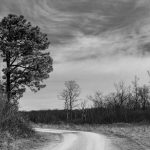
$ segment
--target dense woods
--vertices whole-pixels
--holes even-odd
[[[63,110],[43,110],[39,111],[21,112],[26,114],[29,118],[29,120],[35,123],[44,123],[48,124],[53,123],[75,123],[79,124],[83,123],[96,124],[108,123],[123,122],[141,122],[145,121],[149,122],[150,120],[150,89],[148,85],[139,86],[138,79],[136,76],[135,79],[131,84],[131,85],[127,87],[123,82],[119,82],[118,84],[115,84],[115,90],[114,92],[107,95],[103,95],[100,91],[96,91],[93,95],[87,96],[87,100],[82,101],[79,105],[79,101],[75,104],[78,104],[76,108],[72,110],[72,116],[68,121],[68,114],[67,116],[68,111],[66,108]],[[86,107],[89,100],[93,103],[91,107]]]

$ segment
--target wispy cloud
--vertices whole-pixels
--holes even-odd
[[[54,57],[55,62],[72,61],[81,61],[93,59],[97,60],[111,57],[115,56],[123,57],[127,55],[142,56],[149,54],[150,26],[150,0],[83,0],[56,0],[0,0],[1,4],[0,9],[1,17],[9,13],[13,13],[22,14],[29,20],[34,24],[38,24],[44,32],[46,32],[48,35],[52,45],[52,52],[55,58]]]
[[[2,15],[8,13],[14,13],[23,14],[33,22],[40,25],[43,30],[48,33],[50,38],[56,44],[64,43],[61,41],[68,41],[76,36],[75,32],[80,32],[86,35],[98,35],[104,32],[120,30],[129,30],[133,28],[137,30],[142,25],[140,25],[143,21],[149,14],[149,0],[91,0],[76,0],[78,1],[70,0],[71,1],[65,0],[56,0],[58,1],[50,0],[19,0],[0,0],[1,4],[0,8]]]

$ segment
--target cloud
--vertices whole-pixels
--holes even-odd
[[[80,32],[86,35],[98,35],[104,32],[121,29],[128,28],[134,28],[140,22],[149,15],[149,5],[148,0],[143,2],[143,0],[91,0],[76,0],[78,1],[70,0],[42,0],[44,1],[36,0],[38,1],[32,0],[0,0],[1,4],[0,9],[4,14],[9,13],[13,13],[22,14],[26,16],[31,21],[35,24],[38,24],[42,29],[44,31],[48,33],[52,43],[59,44],[63,44],[61,43],[67,42],[71,39],[76,38],[74,32]],[[140,26],[139,24],[137,28]]]
[[[99,60],[112,57],[125,57],[130,55],[133,56],[144,56],[149,54],[150,26],[150,1],[148,0],[81,0],[56,0],[42,0],[44,1],[36,0],[0,0],[1,4],[0,8],[1,16],[2,17],[8,13],[12,13],[23,14],[31,22],[40,26],[42,31],[47,33],[51,42],[52,46],[50,48],[54,57],[55,62],[78,61],[83,61],[92,59]]]

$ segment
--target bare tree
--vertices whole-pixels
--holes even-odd
[[[128,96],[128,91],[127,93],[128,89],[125,85],[124,82],[120,82],[117,84],[115,84],[116,94],[115,98],[117,101],[117,106],[120,108],[127,104]]]
[[[86,115],[87,115],[86,109],[87,101],[85,100],[81,102],[82,116],[82,121],[85,122],[87,117]]]
[[[117,99],[116,93],[112,92],[114,93],[110,93],[109,95],[105,96],[105,100],[107,104],[107,108],[111,109],[115,109],[117,105],[118,104]]]
[[[67,111],[67,121],[68,119],[72,120],[72,111],[76,106],[77,108],[78,103],[77,105],[78,98],[80,94],[80,86],[76,83],[77,82],[72,80],[70,81],[66,81],[65,84],[65,89],[60,93],[59,98],[60,99],[66,101],[64,102],[65,106],[65,110]]]
[[[139,106],[139,101],[138,88],[138,83],[139,79],[136,75],[135,78],[133,82],[132,81],[133,87],[133,93],[134,107],[133,105],[135,111],[137,109],[141,106]]]
[[[96,91],[94,95],[95,96],[88,96],[88,99],[93,102],[94,108],[99,108],[103,107],[104,103],[104,98],[101,92],[100,91]]]
[[[145,85],[143,87],[139,87],[138,90],[139,101],[141,106],[142,110],[146,110],[146,108],[149,104],[150,103],[149,101],[150,95],[149,97],[149,92],[150,94],[149,87]]]
[[[126,106],[126,108],[131,109],[133,110],[134,108],[135,103],[133,93],[133,88],[132,90],[131,86],[129,86],[127,91],[128,93],[127,92],[128,96],[128,100]]]
[[[64,101],[64,108],[66,111],[66,117],[68,122],[69,118],[69,95],[67,90],[65,88],[60,94],[59,96],[58,94],[58,98]]]

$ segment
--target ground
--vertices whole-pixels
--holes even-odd
[[[130,124],[118,123],[120,124],[102,125],[62,125],[64,124],[58,125],[42,125],[44,124],[33,125],[33,127],[38,127],[56,129],[61,129],[78,130],[89,131],[98,133],[106,135],[107,137],[111,139],[113,144],[117,146],[119,150],[149,150],[150,148],[150,124]],[[60,142],[62,137],[58,134],[44,133],[38,133],[37,135],[28,139],[17,139],[12,141],[14,142],[10,142],[9,147],[10,148],[6,148],[6,144],[8,144],[8,142],[4,141],[3,146],[2,150],[10,150],[8,149],[15,150],[30,150],[34,149],[39,148],[49,143]]]
[[[150,148],[150,124],[131,124],[117,123],[119,124],[101,125],[82,125],[84,126],[78,125],[37,125],[44,128],[65,129],[74,130],[78,130],[89,131],[98,133],[106,135],[107,137],[111,139],[112,143],[118,147],[118,149],[123,150],[149,150]]]

